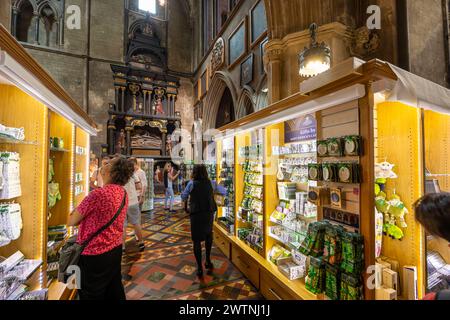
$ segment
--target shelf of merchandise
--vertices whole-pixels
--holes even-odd
[[[345,184],[318,182],[317,187],[340,187],[343,209],[359,215],[360,233],[364,239],[364,261],[365,269],[375,265],[380,248],[376,231],[375,206],[375,164],[386,161],[395,165],[394,171],[399,178],[387,182],[388,199],[392,194],[394,189],[408,210],[405,219],[408,227],[403,229],[404,237],[401,242],[382,235],[381,255],[393,261],[399,272],[400,287],[404,287],[403,271],[405,266],[417,269],[417,284],[410,286],[416,289],[417,299],[422,299],[427,289],[426,262],[426,240],[424,231],[414,218],[413,205],[432,184],[435,188],[438,182],[443,192],[450,189],[449,170],[449,150],[444,143],[450,135],[450,104],[443,97],[450,94],[449,90],[377,59],[365,62],[354,57],[336,65],[330,70],[300,83],[300,92],[275,102],[266,108],[219,128],[220,135],[233,131],[237,146],[250,145],[250,133],[262,128],[266,131],[264,144],[265,170],[274,164],[271,145],[280,146],[284,142],[274,136],[275,143],[271,143],[272,135],[266,132],[272,127],[281,126],[283,121],[288,121],[307,114],[315,114],[317,122],[317,141],[346,136],[359,136],[362,140],[360,156],[319,158],[316,163],[331,162],[359,162],[361,184]],[[236,250],[239,256],[245,253],[247,260],[252,262],[251,270],[259,270],[259,277],[251,280],[267,299],[318,299],[322,297],[310,294],[302,281],[290,281],[264,256],[257,255],[234,236],[230,237],[224,236],[230,244],[232,259]],[[266,175],[264,182],[264,231],[268,230],[271,223],[268,219],[278,202],[276,174]],[[376,300],[375,290],[367,285],[371,273],[363,272],[364,300]],[[240,203],[243,197],[238,192],[243,190],[242,170],[236,165],[236,204]],[[270,290],[273,280],[293,295],[272,294]],[[265,232],[264,248],[267,254],[271,244],[278,243]],[[409,102],[387,101],[387,97],[410,97]],[[323,219],[323,211],[326,207],[319,204],[317,216],[319,221]],[[389,95],[394,87],[397,95]],[[290,158],[292,155],[284,155],[277,158]],[[403,299],[404,291],[397,294]],[[244,264],[241,271],[248,269]],[[427,170],[433,178],[427,176]]]
[[[226,238],[230,242],[231,246],[236,246],[246,254],[249,259],[254,259],[254,266],[258,266],[258,278],[262,278],[262,274],[267,274],[275,280],[277,284],[281,286],[283,291],[287,293],[292,299],[301,300],[322,300],[324,296],[313,294],[306,290],[303,280],[292,281],[288,280],[285,275],[281,273],[275,265],[260,255],[254,253],[254,250],[236,236],[231,236],[216,224],[215,232],[221,234],[221,236]]]
[[[227,193],[224,197],[224,202],[228,202],[226,206],[219,206],[216,220],[219,226],[223,228],[227,232],[234,235],[236,223],[234,196],[235,191],[234,174],[234,140],[231,140],[231,144],[229,141],[218,141],[216,144],[216,151],[217,159],[216,157],[217,169],[217,184],[221,185],[222,183],[226,184]],[[219,219],[227,220],[230,224],[230,226],[223,224]],[[223,173],[225,173],[226,177],[223,177]]]

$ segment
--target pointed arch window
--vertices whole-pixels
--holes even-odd
[[[156,14],[157,12],[157,0],[139,0],[139,10],[145,11],[150,13],[151,14]]]
[[[12,24],[11,29],[12,33],[19,41],[39,45],[51,47],[58,47],[63,44],[64,22],[64,1],[56,0],[14,0],[12,7]]]

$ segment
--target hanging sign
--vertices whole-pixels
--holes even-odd
[[[317,135],[317,121],[313,115],[307,115],[291,120],[285,122],[285,143],[300,142],[302,141],[315,140]]]

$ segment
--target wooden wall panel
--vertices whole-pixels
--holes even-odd
[[[424,111],[424,126],[425,168],[427,168],[431,174],[430,179],[438,179],[441,191],[450,192],[450,116],[430,111]]]
[[[415,220],[412,206],[423,194],[423,174],[421,128],[421,110],[398,103],[382,103],[377,106],[378,128],[378,135],[377,139],[378,149],[378,157],[377,162],[387,161],[395,165],[394,171],[398,175],[398,179],[389,179],[387,185],[388,197],[392,196],[394,190],[399,195],[409,211],[406,220],[408,227],[405,231],[405,236],[402,241],[394,240],[387,236],[383,237],[383,245],[382,254],[399,262],[401,267],[410,265],[418,267],[419,299],[423,292],[424,267],[423,234],[421,227]]]

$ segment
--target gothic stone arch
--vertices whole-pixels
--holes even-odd
[[[231,79],[227,76],[225,72],[216,72],[212,80],[211,85],[207,94],[206,99],[206,103],[203,109],[203,130],[213,129],[215,128],[216,120],[221,100],[226,88],[229,89],[232,97],[235,113],[235,118],[237,118],[236,110],[237,102],[237,92],[235,87]]]

